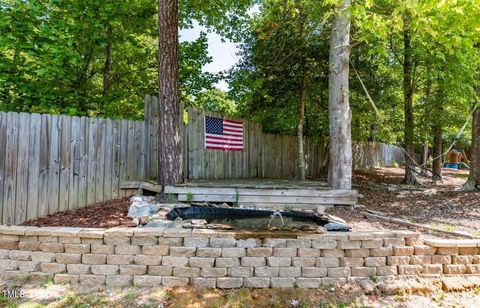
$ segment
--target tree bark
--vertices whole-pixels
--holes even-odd
[[[411,43],[410,28],[410,21],[407,16],[404,20],[404,28],[403,32],[404,50],[403,73],[404,108],[404,130],[405,152],[406,150],[405,159],[406,164],[405,169],[405,176],[402,183],[409,185],[414,185],[418,184],[413,169],[415,165],[414,159],[414,126],[413,103],[413,94],[414,90],[413,83],[413,59]]]
[[[473,113],[472,126],[472,147],[470,157],[470,170],[469,177],[465,184],[461,188],[462,191],[472,191],[480,189],[480,109],[477,105],[477,107]],[[477,87],[476,91],[478,100],[480,97],[480,87]]]
[[[302,81],[300,87],[300,97],[299,101],[298,120],[297,134],[298,148],[298,172],[300,180],[305,180],[305,167],[304,144],[304,138],[303,134],[305,119],[305,98],[306,100],[305,85],[306,81],[305,70],[303,72]]]
[[[103,97],[107,96],[110,90],[111,86],[111,77],[112,55],[112,45],[110,41],[113,32],[111,27],[109,27],[107,31],[107,33],[109,41],[108,41],[106,46],[105,47],[105,61],[103,73]]]
[[[349,104],[349,71],[350,45],[350,18],[349,9],[351,5],[351,0],[344,0],[338,10],[334,20],[331,38],[330,48],[329,71],[329,120],[330,138],[329,161],[329,170],[328,175],[329,185],[336,189],[351,189],[352,164],[351,117],[351,110]]]
[[[157,180],[160,185],[172,185],[179,182],[182,169],[182,164],[180,142],[180,115],[179,82],[178,37],[178,0],[158,0],[159,47],[159,61],[158,65],[159,83],[159,129],[158,133],[159,139],[159,155],[158,160],[159,164],[158,176]]]
[[[441,121],[436,121],[436,122],[433,127],[433,135],[434,139],[433,150],[433,158],[434,156],[432,169],[434,174],[441,176],[443,164],[441,155],[442,155],[443,150],[442,133],[443,129]]]
[[[427,176],[428,160],[428,154],[429,148],[427,143],[425,141],[422,146],[422,153],[421,160],[422,170],[422,174],[423,176]]]

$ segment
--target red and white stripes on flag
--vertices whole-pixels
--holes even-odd
[[[243,142],[243,123],[239,121],[229,120],[215,117],[205,116],[204,131],[205,148],[210,149],[214,149],[228,151],[240,151],[244,149]]]

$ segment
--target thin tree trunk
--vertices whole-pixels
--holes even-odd
[[[413,59],[410,32],[410,21],[408,17],[404,19],[404,29],[403,33],[404,49],[403,74],[404,107],[404,115],[405,119],[404,124],[404,130],[405,152],[406,150],[405,159],[406,164],[405,169],[405,176],[402,183],[409,185],[414,185],[418,184],[413,169],[415,165],[414,158],[414,126],[413,103]]]
[[[329,174],[328,172],[329,185],[336,189],[351,189],[352,164],[351,117],[351,110],[349,104],[349,71],[350,45],[350,18],[349,9],[351,5],[351,0],[344,0],[337,13],[334,20],[330,45],[329,82],[329,120],[330,138],[329,161]]]
[[[427,171],[428,165],[427,167],[428,161],[428,152],[429,148],[427,143],[425,142],[422,146],[422,155],[421,159],[422,171],[422,175],[426,176],[427,175]]]
[[[105,47],[105,61],[103,75],[103,97],[107,96],[110,90],[111,86],[111,76],[112,54],[112,46],[110,41],[112,34],[112,29],[110,26],[107,31],[107,33],[109,41],[108,41],[106,46]]]
[[[433,128],[434,141],[433,150],[433,158],[434,156],[432,169],[434,174],[441,176],[443,164],[441,156],[443,151],[442,146],[443,148],[442,133],[443,129],[441,121],[436,121],[436,122]]]
[[[472,147],[470,157],[470,172],[469,177],[465,184],[461,188],[462,191],[472,191],[480,189],[480,109],[477,105],[477,107],[473,113],[472,128]],[[480,99],[480,86],[476,90],[478,99]]]
[[[300,87],[300,95],[298,115],[297,140],[298,138],[298,156],[299,180],[305,180],[305,166],[304,143],[304,138],[303,134],[305,119],[305,88],[306,79],[305,75],[305,71],[303,71],[302,81]]]
[[[182,169],[182,164],[180,142],[180,111],[179,88],[178,36],[178,0],[158,0],[158,7],[159,39],[159,103],[159,129],[158,133],[159,139],[159,162],[158,183],[162,185],[172,185],[179,182]]]

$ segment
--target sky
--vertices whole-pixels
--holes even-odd
[[[208,72],[217,73],[221,71],[225,71],[229,69],[238,62],[239,58],[236,56],[237,48],[237,44],[233,43],[226,39],[222,43],[222,37],[216,33],[208,33],[206,28],[195,23],[193,29],[180,30],[180,41],[193,41],[197,39],[202,31],[207,33],[208,43],[208,53],[212,58],[212,62],[206,65],[203,69]],[[228,85],[224,80],[216,84],[217,87],[224,91],[228,91]]]

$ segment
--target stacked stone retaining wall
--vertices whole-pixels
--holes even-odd
[[[29,280],[51,278],[57,283],[68,283],[90,285],[106,285],[110,287],[137,286],[183,286],[189,284],[199,287],[236,288],[284,288],[288,287],[317,288],[321,286],[340,285],[350,281],[372,278],[379,280],[406,277],[440,277],[454,275],[471,276],[480,275],[480,240],[431,240],[419,241],[419,233],[404,231],[383,231],[315,234],[254,232],[231,232],[202,229],[126,228],[99,229],[83,228],[0,226],[0,278],[6,281]]]

